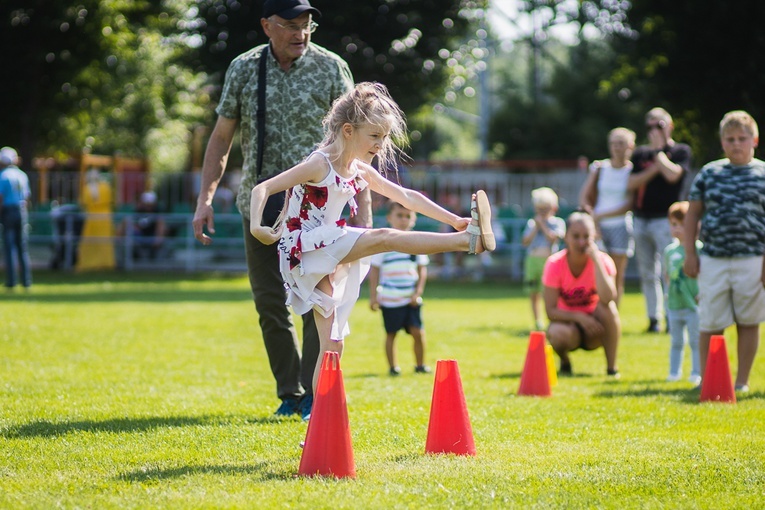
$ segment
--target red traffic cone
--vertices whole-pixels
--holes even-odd
[[[546,338],[544,332],[533,331],[530,335],[528,348],[519,388],[518,395],[535,396],[541,396],[546,397],[551,396],[550,382],[548,373],[547,360],[545,349]]]
[[[460,455],[476,455],[475,445],[459,372],[456,360],[438,360],[436,368],[427,438],[425,451],[432,454],[449,453]]]
[[[327,351],[323,356],[317,387],[298,473],[307,476],[319,475],[339,478],[356,477],[347,410],[346,398],[339,360],[339,353]]]
[[[711,337],[704,375],[702,381],[702,385],[700,397],[700,402],[712,401],[717,402],[735,403],[736,399],[731,376],[724,335],[712,335]]]

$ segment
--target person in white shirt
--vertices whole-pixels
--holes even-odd
[[[632,192],[628,190],[628,182],[633,166],[630,159],[635,147],[636,133],[626,128],[618,127],[609,132],[608,139],[610,158],[593,162],[587,179],[580,194],[580,207],[592,215],[596,222],[601,248],[610,255],[616,265],[617,305],[624,292],[625,273],[628,260],[634,253],[634,243],[632,217]]]

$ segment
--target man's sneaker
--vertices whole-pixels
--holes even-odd
[[[659,333],[660,329],[659,324],[657,319],[650,319],[649,321],[649,325],[646,331],[646,333]]]
[[[565,363],[561,361],[560,368],[558,374],[558,375],[563,376],[571,376],[573,375],[571,363],[569,362],[565,362]]]
[[[750,390],[749,385],[745,384],[736,384],[735,387],[735,391],[742,392],[749,392]]]
[[[429,366],[423,365],[418,365],[416,366],[415,367],[415,373],[431,373],[431,369]]]
[[[285,398],[282,402],[278,409],[275,411],[274,416],[279,417],[287,417],[292,415],[298,413],[298,400],[294,398]]]
[[[389,375],[392,376],[397,376],[401,375],[401,371],[400,367],[396,367],[391,367],[389,370]]]
[[[298,404],[298,411],[303,421],[308,421],[311,415],[313,402],[314,399],[313,394],[305,394]]]
[[[620,377],[620,373],[615,369],[607,369],[607,376],[612,378],[615,379],[619,379]]]

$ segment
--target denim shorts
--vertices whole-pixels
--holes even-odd
[[[631,258],[634,254],[634,239],[632,225],[632,221],[625,221],[619,225],[607,226],[600,226],[600,231],[602,242],[604,249],[608,254],[615,255],[625,255]]]

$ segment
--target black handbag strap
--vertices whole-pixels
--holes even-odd
[[[256,114],[258,146],[257,159],[256,178],[259,179],[262,171],[264,151],[265,137],[266,133],[265,128],[266,100],[266,67],[269,48],[267,44],[261,55],[259,63],[258,82],[258,101]]]

